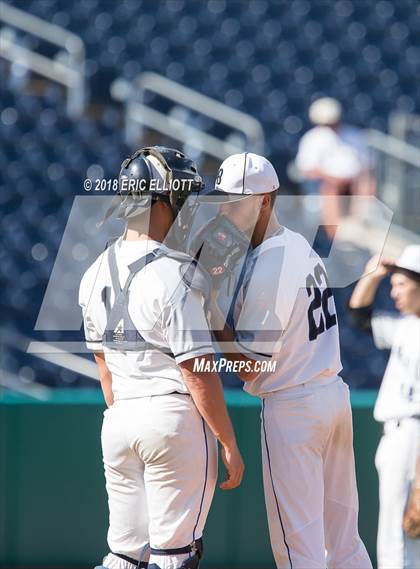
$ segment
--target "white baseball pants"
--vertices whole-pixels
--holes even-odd
[[[108,543],[110,551],[144,561],[149,559],[149,546],[158,549],[172,549],[184,547],[201,537],[214,492],[217,476],[217,441],[201,417],[190,396],[179,394],[122,400],[116,401],[104,414],[102,433],[102,447],[109,507],[109,520]],[[151,554],[149,562],[158,564],[162,569],[176,569],[189,554],[166,556]],[[109,553],[102,563],[110,569],[133,569],[133,565]]]
[[[402,530],[403,516],[410,490],[410,485],[415,476],[416,461],[420,451],[420,420],[413,418],[406,418],[399,421],[387,421],[384,426],[384,434],[379,444],[375,460],[379,478],[379,493],[380,503],[377,548],[378,569],[418,569],[420,565],[420,539],[409,538]]]
[[[261,428],[264,487],[270,534],[271,544],[278,569],[333,569],[371,569],[372,565],[364,545],[358,533],[358,504],[353,447],[352,419],[348,386],[338,377],[325,380],[324,384],[306,385],[269,394],[263,399]]]

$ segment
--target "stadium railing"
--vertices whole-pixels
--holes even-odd
[[[125,104],[125,129],[127,144],[134,145],[142,135],[142,127],[146,126],[182,142],[197,149],[202,152],[221,160],[230,154],[242,152],[246,149],[264,155],[265,139],[263,128],[260,122],[250,115],[242,112],[156,73],[146,72],[139,75],[133,83],[120,78],[114,81],[111,86],[111,94],[113,98]],[[151,105],[145,103],[145,92],[151,92],[172,101],[175,105],[208,117],[231,128],[233,132],[243,133],[245,144],[241,144],[238,138],[221,139],[189,124],[171,112],[165,113],[153,109]]]
[[[57,25],[52,24],[3,2],[0,2],[0,56],[10,61],[64,86],[67,90],[67,113],[74,118],[80,116],[86,107],[87,99],[87,92],[85,78],[85,49],[83,41],[76,35]],[[50,58],[20,44],[13,33],[12,28],[36,36],[42,40],[57,45],[61,49],[54,57]]]
[[[369,128],[366,132],[369,148],[373,158],[377,189],[377,197],[393,210],[394,214],[393,223],[398,225],[405,229],[418,234],[420,229],[418,223],[419,200],[420,158],[420,153],[417,147],[397,137]]]

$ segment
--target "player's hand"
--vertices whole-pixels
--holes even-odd
[[[244,469],[244,464],[238,447],[235,445],[230,447],[222,446],[221,449],[221,456],[227,472],[227,479],[220,484],[220,488],[223,490],[229,490],[238,487],[242,480]]]
[[[379,280],[385,277],[389,272],[390,267],[393,265],[393,261],[389,259],[381,257],[380,255],[376,255],[370,259],[366,265],[364,273],[365,275],[375,279]]]

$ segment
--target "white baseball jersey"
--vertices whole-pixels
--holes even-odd
[[[414,315],[404,316],[381,311],[374,311],[372,318],[372,328],[375,344],[380,349],[392,349],[390,357],[378,396],[374,411],[374,416],[377,421],[384,422],[391,419],[399,419],[416,415],[420,415],[420,318]]]
[[[339,350],[339,338],[336,312],[324,265],[303,236],[284,227],[281,232],[269,238],[253,250],[248,259],[243,284],[237,297],[234,309],[234,324],[238,349],[252,359],[272,359],[276,361],[276,371],[263,373],[254,381],[246,383],[244,389],[255,396],[315,381],[330,376],[336,376],[342,369]]]
[[[179,261],[165,257],[155,260],[134,276],[130,286],[128,308],[131,319],[146,341],[164,350],[152,349],[141,351],[121,351],[102,346],[102,339],[107,323],[107,314],[104,298],[104,289],[109,289],[111,306],[115,300],[106,250],[100,255],[82,277],[79,294],[79,303],[82,307],[87,347],[93,351],[104,351],[106,363],[112,375],[112,386],[115,400],[167,394],[174,392],[188,393],[177,364],[197,356],[214,353],[203,306],[203,299],[199,292],[190,289],[184,284],[177,268]],[[123,240],[121,236],[115,244],[120,283],[123,287],[129,273],[128,265],[163,245],[153,240],[135,241]],[[165,350],[172,352],[175,357],[171,357]]]

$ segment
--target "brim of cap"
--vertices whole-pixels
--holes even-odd
[[[209,191],[200,194],[200,200],[206,203],[214,203],[216,204],[233,202],[241,200],[250,197],[255,194],[235,194],[213,189]]]
[[[402,266],[392,263],[386,263],[385,265],[387,269],[391,272],[395,272],[404,271],[412,273],[418,275],[420,275],[420,273],[414,269]]]

